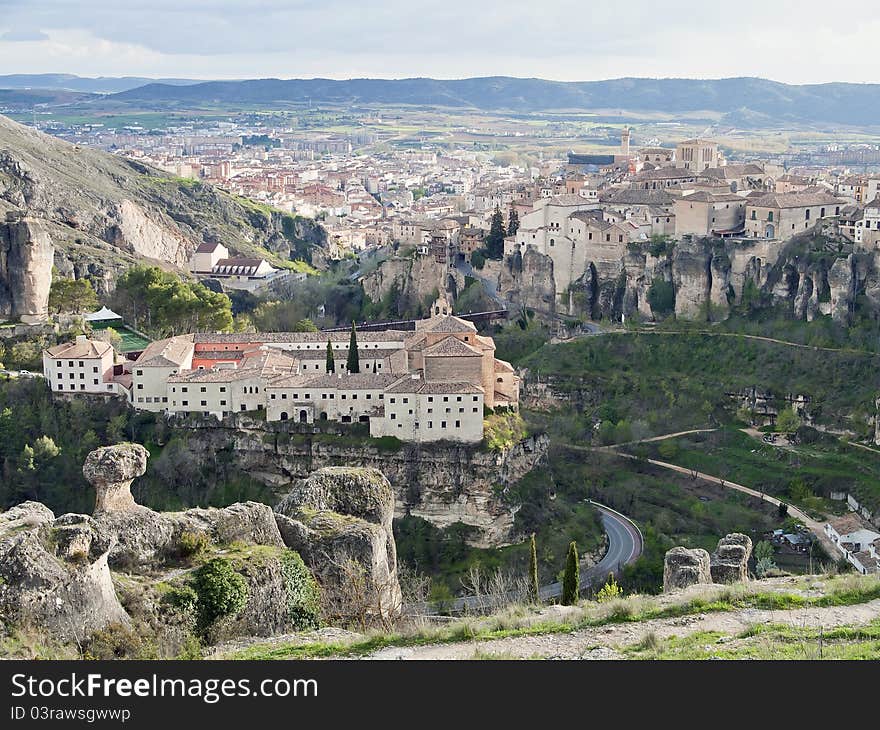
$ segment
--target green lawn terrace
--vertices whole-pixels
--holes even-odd
[[[116,347],[117,351],[123,354],[143,351],[152,340],[125,326],[123,318],[105,306],[99,311],[84,316],[84,318],[91,328],[96,338],[99,339],[104,330],[111,328],[122,338]]]

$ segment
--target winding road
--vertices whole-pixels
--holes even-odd
[[[608,545],[604,557],[594,566],[580,572],[580,590],[590,588],[595,582],[604,582],[611,573],[618,574],[622,567],[638,559],[643,551],[643,537],[637,525],[624,515],[604,505],[588,500],[597,510],[608,538]],[[519,596],[511,595],[493,599],[482,596],[468,596],[455,599],[444,605],[445,612],[456,614],[471,610],[482,610],[496,608],[510,600],[517,600]],[[562,596],[562,586],[558,581],[538,588],[540,600],[548,600]],[[439,612],[432,603],[411,604],[407,608],[410,613],[422,615],[431,615]]]

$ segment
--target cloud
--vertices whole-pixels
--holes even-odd
[[[70,13],[70,0],[0,0],[0,67],[6,72],[68,72],[86,75],[130,75],[217,78],[322,76],[335,78],[431,76],[445,78],[482,75],[508,75],[573,80],[631,76],[719,77],[754,75],[797,83],[837,80],[880,81],[864,54],[880,34],[874,0],[851,0],[846,14],[831,14],[820,0],[801,0],[797,14],[783,0],[741,0],[734,6],[697,0],[627,0],[546,0],[537,4],[502,0],[423,2],[416,0],[383,0],[379,3],[345,0],[78,0],[76,13]]]
[[[36,42],[49,40],[49,35],[39,30],[11,30],[0,35],[0,42]]]

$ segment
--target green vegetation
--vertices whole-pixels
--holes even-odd
[[[860,604],[880,598],[880,581],[875,577],[849,576],[827,579],[824,593],[816,597],[804,597],[798,590],[808,586],[791,586],[791,593],[783,590],[774,591],[757,583],[710,588],[701,596],[672,602],[636,595],[599,602],[593,601],[583,602],[563,620],[549,620],[523,607],[513,607],[502,613],[482,618],[470,618],[439,626],[419,627],[397,633],[376,633],[364,639],[352,641],[255,645],[235,653],[226,658],[265,660],[363,656],[389,646],[418,646],[427,644],[484,641],[498,638],[568,633],[580,629],[623,623],[635,623],[653,619],[674,618],[710,612],[725,612],[750,608],[780,610],[813,607],[842,606]]]
[[[354,320],[352,321],[348,353],[347,354],[347,358],[346,369],[349,374],[355,374],[360,372],[359,357],[356,328]]]
[[[325,369],[327,374],[334,373],[336,372],[334,354],[331,342],[328,338],[327,344],[326,351],[326,358]]]
[[[484,419],[484,441],[488,449],[492,451],[507,451],[527,436],[525,422],[518,411],[502,410],[497,410]]]
[[[288,614],[292,626],[298,631],[302,631],[319,628],[321,624],[320,617],[320,589],[316,581],[298,553],[292,550],[285,550],[280,557],[286,593]]]
[[[527,358],[549,342],[551,335],[548,327],[534,317],[534,313],[527,310],[524,316],[519,317],[516,321],[496,328],[489,333],[493,338],[496,346],[496,357],[508,361],[517,367]]]
[[[535,534],[532,532],[529,542],[529,559],[528,580],[529,596],[530,600],[536,603],[540,600],[539,590],[538,569],[536,542]]]
[[[580,580],[579,575],[579,560],[577,549],[576,542],[572,541],[569,546],[564,573],[562,581],[562,596],[561,601],[563,605],[572,606],[578,601]]]
[[[763,443],[732,427],[714,432],[692,434],[661,442],[662,448],[675,450],[674,456],[664,459],[656,442],[628,448],[632,453],[657,458],[748,486],[817,513],[839,512],[847,509],[843,503],[829,501],[832,492],[849,492],[871,511],[880,508],[880,453],[851,446],[834,437],[803,428],[799,432],[799,443],[785,446]]]
[[[48,306],[51,313],[69,313],[82,314],[94,311],[98,306],[98,299],[90,280],[85,278],[76,279],[68,278],[57,278],[52,281],[50,289]]]
[[[671,314],[675,311],[675,291],[674,284],[661,277],[656,277],[653,281],[647,293],[647,299],[652,311],[655,315],[664,316]]]
[[[228,296],[208,290],[203,284],[183,282],[175,275],[157,267],[133,266],[118,280],[112,303],[113,308],[135,327],[156,337],[166,337],[178,334],[206,331],[228,331],[232,329],[231,301]]]
[[[226,616],[233,616],[243,609],[248,599],[248,586],[244,578],[234,570],[229,560],[222,558],[214,558],[199,568],[194,574],[193,587],[198,597],[199,630],[203,633],[217,620]]]
[[[732,421],[734,401],[726,394],[755,386],[776,393],[799,393],[809,395],[808,414],[827,426],[868,433],[867,415],[878,389],[877,357],[863,353],[818,351],[732,336],[712,336],[704,333],[614,333],[557,345],[546,345],[521,362],[533,375],[552,382],[553,390],[584,402],[582,436],[591,436],[591,423],[597,419],[615,422],[624,419],[633,424],[635,434],[649,435],[704,426],[714,421]]]
[[[486,256],[491,259],[499,260],[503,257],[504,245],[504,239],[507,233],[504,227],[503,213],[497,207],[491,218],[490,229],[485,239]]]

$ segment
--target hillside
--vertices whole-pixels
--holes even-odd
[[[220,240],[233,252],[268,256],[278,262],[292,258],[310,259],[311,247],[324,243],[325,231],[311,220],[287,215],[230,195],[211,186],[195,181],[175,178],[133,160],[70,144],[0,116],[0,223],[10,211],[38,220],[54,246],[54,266],[63,275],[91,276],[98,289],[111,288],[117,274],[133,263],[146,261],[184,268],[193,249],[203,241]],[[0,227],[0,250],[9,245]]]
[[[570,82],[504,77],[488,77],[451,80],[420,78],[390,80],[380,79],[354,79],[346,80],[314,79],[217,81],[178,86],[165,83],[153,83],[113,95],[110,99],[115,102],[162,104],[169,103],[192,104],[207,103],[263,104],[284,102],[410,104],[495,110],[538,111],[570,109],[622,109],[675,114],[701,112],[732,114],[741,121],[755,115],[778,121],[796,121],[861,125],[875,125],[880,111],[880,85],[839,83],[797,86],[756,78],[734,78],[710,80],[628,78],[598,81]]]

